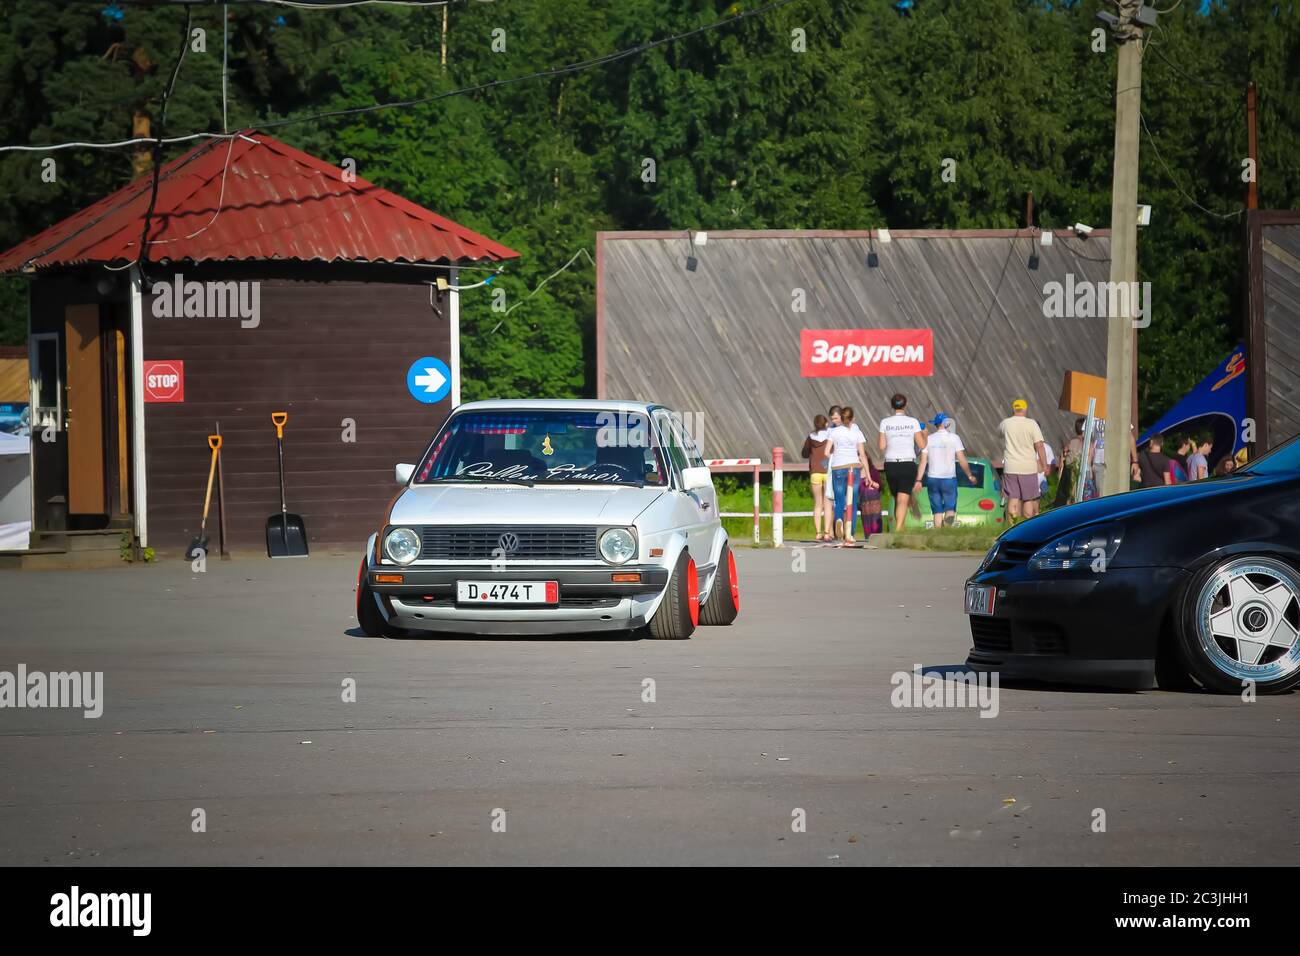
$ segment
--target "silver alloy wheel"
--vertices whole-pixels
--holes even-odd
[[[1235,679],[1270,682],[1286,678],[1300,669],[1300,574],[1288,566],[1271,559],[1246,557],[1228,561],[1205,582],[1197,596],[1195,614],[1197,639],[1207,658],[1221,672]]]

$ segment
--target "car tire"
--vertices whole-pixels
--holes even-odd
[[[360,568],[356,591],[356,614],[358,623],[364,633],[370,637],[398,637],[404,632],[389,624],[376,605],[374,592],[369,588],[365,575],[367,564],[363,557]]]
[[[1257,694],[1281,693],[1300,684],[1300,570],[1272,557],[1240,555],[1209,564],[1191,578],[1182,595],[1178,631],[1178,648],[1189,672],[1207,691],[1240,695],[1251,681]]]
[[[661,601],[648,626],[649,637],[658,640],[682,640],[690,638],[699,622],[698,578],[695,563],[684,549],[680,554]]]
[[[738,580],[734,555],[728,544],[724,542],[721,549],[714,581],[708,599],[700,609],[699,620],[700,624],[708,626],[729,626],[739,614],[739,595]]]

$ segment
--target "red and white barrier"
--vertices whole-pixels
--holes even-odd
[[[761,543],[761,519],[770,516],[761,511],[761,475],[764,468],[763,460],[758,458],[706,459],[706,464],[712,469],[723,471],[739,471],[745,468],[752,468],[753,484],[752,518],[753,522],[753,540],[756,545]],[[775,446],[771,465],[773,488],[773,510],[770,515],[773,521],[773,544],[777,547],[783,546],[783,477],[785,465],[783,448]],[[746,517],[742,512],[720,512],[719,517],[727,518]],[[814,512],[794,512],[790,517],[811,517]]]
[[[780,446],[773,448],[773,474],[772,478],[773,498],[773,539],[774,547],[781,547],[783,543],[783,450]]]

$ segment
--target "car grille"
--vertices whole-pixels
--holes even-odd
[[[1032,622],[1028,627],[1030,634],[1032,652],[1036,654],[1053,655],[1068,655],[1068,639],[1064,630],[1057,625],[1045,622]]]
[[[1011,625],[1009,620],[983,616],[973,615],[969,618],[974,648],[982,651],[1011,652],[1012,646]]]
[[[420,558],[430,560],[477,560],[506,559],[536,560],[559,559],[600,559],[595,527],[577,526],[471,526],[426,526],[421,529],[422,546]],[[519,544],[512,550],[503,548],[501,538],[512,534]]]
[[[558,607],[562,609],[593,609],[612,608],[619,605],[621,598],[617,597],[582,596],[567,597],[561,596],[558,605],[545,605],[549,607]],[[428,595],[408,594],[395,596],[394,599],[405,605],[414,607],[418,606],[444,608],[458,607],[455,597]],[[499,609],[515,609],[536,607],[533,605],[495,605]]]
[[[1009,542],[1003,542],[1000,546],[994,560],[986,570],[996,571],[1005,570],[1025,564],[1028,560],[1042,545],[1037,543]]]

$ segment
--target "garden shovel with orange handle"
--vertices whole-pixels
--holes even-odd
[[[277,431],[277,440],[280,498],[281,508],[279,514],[268,517],[266,529],[268,557],[276,558],[308,556],[307,532],[301,516],[287,512],[285,492],[283,438],[284,427],[287,422],[287,412],[273,412],[271,417]]]
[[[206,524],[210,507],[214,479],[219,452],[222,445],[222,437],[218,435],[209,435],[207,441],[212,452],[211,461],[199,534],[191,542],[186,552],[186,559],[191,561],[207,553],[209,541],[206,535]]]

